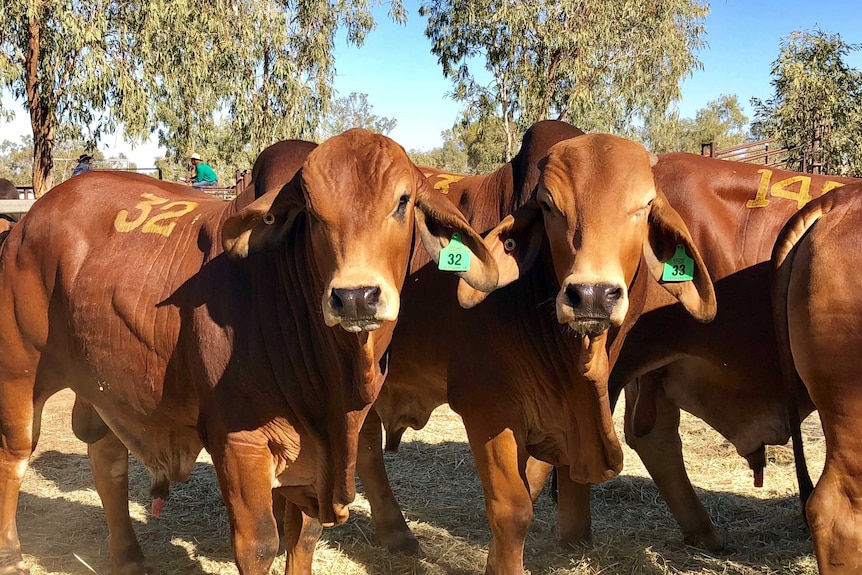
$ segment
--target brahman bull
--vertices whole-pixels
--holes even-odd
[[[757,484],[762,480],[764,444],[785,444],[792,430],[780,381],[769,300],[768,254],[781,225],[802,203],[853,179],[795,173],[751,164],[723,161],[683,153],[662,155],[653,170],[658,186],[689,225],[711,275],[719,280],[715,288],[719,311],[716,321],[706,324],[694,320],[665,290],[650,282],[645,312],[629,336],[611,376],[612,401],[626,383],[639,380],[640,398],[633,383],[627,394],[626,438],[643,460],[677,520],[687,543],[720,550],[724,544],[692,488],[685,471],[678,429],[680,408],[690,411],[724,434],[751,463]],[[382,419],[387,432],[387,449],[395,449],[406,427],[422,428],[433,409],[446,401],[446,371],[449,353],[446,343],[458,313],[455,304],[441,301],[439,295],[452,288],[421,259],[414,258],[410,278],[404,289],[402,315],[393,340],[390,374],[360,435],[363,447],[357,464],[371,504],[377,536],[392,550],[418,551],[418,543],[407,528],[385,476],[375,411]],[[563,122],[539,122],[527,132],[521,151],[512,163],[487,176],[461,176],[423,168],[436,187],[464,212],[476,229],[485,229],[525,202],[538,178],[537,164],[551,144],[583,133]],[[579,485],[561,500],[561,543],[577,543],[590,536],[588,486]],[[807,474],[798,449],[801,490],[805,494]],[[811,412],[810,403],[802,400],[799,420]],[[508,328],[501,323],[494,332]]]
[[[560,469],[561,526],[569,525],[565,515],[578,496],[574,485],[603,482],[622,470],[622,452],[614,431],[606,382],[626,335],[642,311],[648,285],[655,282],[674,296],[696,318],[704,322],[713,318],[716,304],[711,279],[683,221],[656,186],[650,169],[656,160],[640,144],[609,135],[599,134],[574,137],[554,145],[543,162],[535,199],[506,218],[484,238],[500,269],[499,289],[485,299],[485,294],[459,281],[458,298],[462,305],[476,309],[462,315],[453,332],[447,390],[450,406],[462,416],[485,494],[486,509],[493,534],[485,573],[500,575],[523,574],[523,546],[532,516],[532,503],[552,464]],[[583,534],[563,532],[562,538],[580,538]]]
[[[565,124],[543,121],[528,132],[519,158],[487,177],[462,177],[432,172],[429,177],[463,211],[476,229],[482,229],[510,213],[486,238],[501,270],[501,284],[513,283],[467,313],[436,303],[444,288],[414,262],[404,293],[403,319],[393,340],[390,375],[375,407],[387,429],[387,446],[393,449],[405,427],[422,427],[433,408],[448,399],[455,410],[462,414],[486,494],[486,505],[494,536],[488,562],[488,573],[521,573],[524,537],[532,516],[532,503],[552,463],[566,467],[565,493],[573,482],[603,481],[618,472],[623,461],[611,421],[606,378],[625,335],[639,313],[646,289],[681,244],[692,259],[694,281],[662,284],[703,321],[712,318],[715,303],[709,277],[683,223],[654,186],[647,151],[637,144],[607,135],[573,137],[582,132]],[[379,427],[370,415],[362,431],[359,470],[370,501],[378,534],[390,548],[417,548],[386,482],[379,451]],[[477,304],[486,295],[461,285],[458,298],[468,307]],[[542,168],[538,194],[523,207],[533,189],[526,182],[536,182],[539,164]],[[560,514],[567,515],[572,499],[567,496]],[[579,539],[581,534],[563,532],[563,540]],[[543,158],[551,143],[560,141],[547,156]]]
[[[399,309],[399,293],[411,254],[415,225],[426,249],[435,260],[456,232],[473,265],[458,274],[477,289],[492,290],[498,277],[493,258],[462,216],[426,180],[392,139],[354,129],[323,143],[309,153],[296,177],[243,208],[180,186],[133,174],[93,173],[71,179],[44,195],[11,234],[0,258],[0,490],[0,574],[25,574],[15,520],[19,488],[38,437],[41,411],[46,399],[61,388],[73,388],[93,421],[78,421],[76,426],[91,442],[89,449],[96,487],[104,504],[110,536],[111,570],[118,575],[154,574],[137,541],[128,514],[128,451],[134,453],[158,479],[185,480],[202,446],[211,453],[230,520],[232,547],[240,574],[266,574],[280,544],[271,505],[273,487],[287,499],[288,573],[310,573],[312,553],[321,527],[341,523],[354,496],[357,434],[385,376],[385,354]]]
[[[419,552],[419,544],[407,525],[389,484],[384,466],[380,419],[386,431],[386,450],[396,450],[404,431],[409,427],[420,429],[426,424],[433,410],[447,401],[447,372],[453,327],[463,311],[447,294],[456,293],[457,278],[437,273],[426,254],[416,251],[410,265],[410,274],[403,288],[401,316],[393,338],[387,382],[369,414],[360,434],[360,448],[357,468],[372,510],[372,517],[377,537],[390,551]],[[581,130],[563,122],[543,121],[535,124],[525,133],[520,150],[513,159],[492,174],[468,176],[450,174],[433,168],[422,168],[433,186],[444,193],[449,201],[460,208],[476,230],[489,230],[528,201],[534,193],[539,177],[539,165],[552,145],[569,138],[584,135]],[[501,316],[493,329],[508,329],[509,321]]]
[[[792,434],[799,435],[799,424],[813,409],[803,389],[798,410],[790,414],[781,378],[771,310],[769,256],[782,225],[809,200],[854,179],[798,173],[748,163],[725,161],[684,153],[662,154],[653,170],[657,185],[687,224],[713,280],[719,309],[713,323],[694,322],[681,306],[660,289],[650,286],[643,314],[628,337],[610,377],[610,393],[615,397],[626,384],[626,441],[637,451],[681,528],[686,543],[717,550],[725,544],[694,491],[685,471],[678,428],[680,408],[697,416],[727,438],[752,467],[756,487],[762,484],[766,445],[785,444]],[[801,451],[801,440],[794,440],[801,494],[804,500],[811,488]],[[577,520],[583,527],[590,520],[586,513]]]
[[[824,575],[857,574],[862,572],[862,464],[859,457],[862,438],[862,361],[862,302],[859,297],[862,281],[858,273],[862,266],[859,233],[862,228],[862,182],[843,187],[809,203],[787,222],[777,239],[773,255],[775,278],[773,296],[775,320],[785,380],[789,394],[794,395],[801,379],[819,413],[826,442],[826,457],[823,472],[807,504],[807,515],[820,573]]]

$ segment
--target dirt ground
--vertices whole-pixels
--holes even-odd
[[[729,548],[717,556],[684,545],[672,517],[635,454],[627,448],[624,473],[592,491],[594,545],[584,549],[561,550],[556,543],[556,511],[548,495],[540,496],[524,559],[532,575],[641,574],[776,574],[811,575],[817,572],[810,539],[801,518],[790,446],[768,448],[765,487],[754,489],[751,472],[729,443],[694,418],[683,415],[683,438],[689,475]],[[315,555],[315,574],[375,575],[442,574],[467,575],[483,573],[490,533],[485,516],[481,489],[459,417],[445,407],[438,410],[425,430],[406,433],[399,453],[387,455],[387,465],[396,495],[424,551],[421,557],[393,556],[376,544],[367,503],[360,492],[347,524],[326,530]],[[70,425],[71,392],[61,392],[46,405],[41,441],[32,460],[19,502],[18,526],[25,557],[34,575],[56,573],[72,575],[109,574],[107,532],[99,499],[93,487],[85,446],[72,435]],[[149,479],[144,469],[133,460],[130,493],[131,514],[145,554],[166,575],[236,574],[231,556],[227,520],[210,460],[204,452],[187,484],[175,484],[163,514],[158,519],[149,515]],[[824,446],[818,420],[813,415],[804,426],[812,477],[817,478],[822,467]],[[270,572],[284,573],[283,555]]]

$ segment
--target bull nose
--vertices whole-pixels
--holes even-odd
[[[596,317],[609,317],[617,304],[623,297],[623,290],[620,286],[609,284],[570,284],[565,288],[565,293],[572,307],[577,315]]]
[[[333,288],[330,298],[331,307],[336,313],[342,317],[355,318],[370,318],[376,315],[381,293],[380,287],[376,286],[365,286],[356,288]]]

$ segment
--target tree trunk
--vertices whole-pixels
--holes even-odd
[[[35,197],[39,197],[53,186],[53,155],[55,131],[55,121],[49,95],[42,97],[39,73],[39,68],[41,41],[41,12],[30,16],[29,25],[29,40],[25,58],[26,88],[27,100],[33,134],[33,141],[34,151],[32,181]]]
[[[31,123],[33,131],[33,147],[34,151],[32,180],[35,198],[37,198],[53,187],[53,170],[54,128],[44,121],[35,119],[31,110]]]

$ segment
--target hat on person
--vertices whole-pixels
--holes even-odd
[[[201,156],[197,153],[193,153],[190,155],[190,159],[193,160],[201,160]]]
[[[93,156],[89,154],[85,153],[84,153],[82,154],[81,154],[77,161],[79,163],[88,160],[93,159]]]

